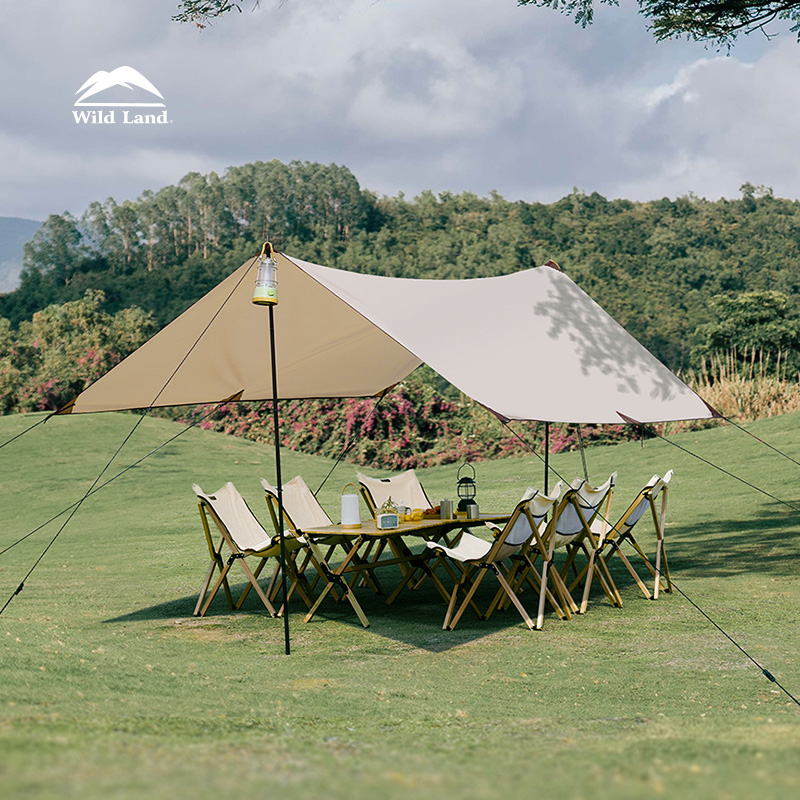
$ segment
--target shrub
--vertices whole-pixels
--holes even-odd
[[[105,297],[101,291],[88,290],[82,299],[48,307],[34,314],[30,322],[22,322],[17,332],[12,330],[8,320],[0,318],[0,410],[4,413],[15,411],[55,410],[69,401],[148,339],[156,330],[151,316],[138,308],[127,308],[112,315],[100,310]]]
[[[733,351],[703,360],[700,368],[683,376],[690,386],[713,407],[725,416],[751,420],[787,413],[800,407],[800,383],[794,374],[789,378],[780,354],[774,359],[760,351],[751,350],[742,356]]]
[[[525,454],[533,447],[541,453],[544,437],[544,423],[516,422],[511,430],[504,426],[485,408],[463,396],[456,400],[443,397],[427,382],[412,377],[392,389],[379,403],[374,399],[293,400],[280,403],[280,435],[282,447],[336,459],[346,449],[346,460],[360,465],[396,470]],[[272,443],[274,439],[271,402],[226,404],[217,408],[207,405],[164,413],[187,423],[200,422],[201,427],[248,438],[263,443]],[[584,443],[591,444],[620,440],[632,435],[625,425],[610,426],[584,426],[582,432]],[[576,426],[554,425],[551,429],[550,445],[552,453],[579,446]]]

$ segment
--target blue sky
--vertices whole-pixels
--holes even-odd
[[[382,194],[412,196],[422,190],[486,193],[495,190],[509,199],[550,202],[575,188],[638,200],[694,194],[712,199],[737,196],[744,181],[772,187],[777,195],[800,198],[800,166],[796,155],[800,132],[800,47],[791,34],[776,27],[772,40],[758,34],[743,40],[729,55],[686,41],[655,43],[633,5],[625,0],[619,9],[599,7],[596,24],[586,30],[550,10],[516,6],[515,0],[327,0],[262,0],[260,10],[231,14],[204,31],[169,20],[176,2],[165,0],[28,0],[5,7],[0,40],[0,67],[5,78],[0,95],[0,215],[37,218],[68,210],[78,215],[92,200],[136,198],[144,189],[158,189],[192,171],[206,172],[258,160],[305,160],[348,165],[363,186]],[[95,72],[130,65],[149,79],[163,95],[171,122],[166,125],[78,125],[72,115],[77,89]]]

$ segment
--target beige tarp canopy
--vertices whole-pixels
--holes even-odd
[[[336,270],[277,254],[280,303],[274,308],[279,398],[370,397],[399,381],[424,362],[466,394],[502,418],[589,423],[647,422],[707,418],[716,413],[596,304],[565,273],[545,266],[505,276],[464,280],[421,280],[381,277]],[[78,396],[61,414],[218,402],[229,397],[245,400],[272,399],[268,310],[251,303],[256,271],[254,259],[241,267],[168,326]]]

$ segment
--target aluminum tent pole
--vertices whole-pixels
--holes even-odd
[[[550,421],[545,422],[545,442],[544,475],[544,491],[545,495],[549,495],[549,453],[550,447],[549,443],[550,435]]]

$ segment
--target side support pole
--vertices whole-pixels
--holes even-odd
[[[284,628],[285,648],[286,655],[290,655],[289,617],[286,576],[286,562],[283,502],[280,449],[278,401],[276,353],[274,327],[274,306],[269,304],[270,342],[272,373],[272,399],[277,488],[280,549],[281,563],[281,576]]]

